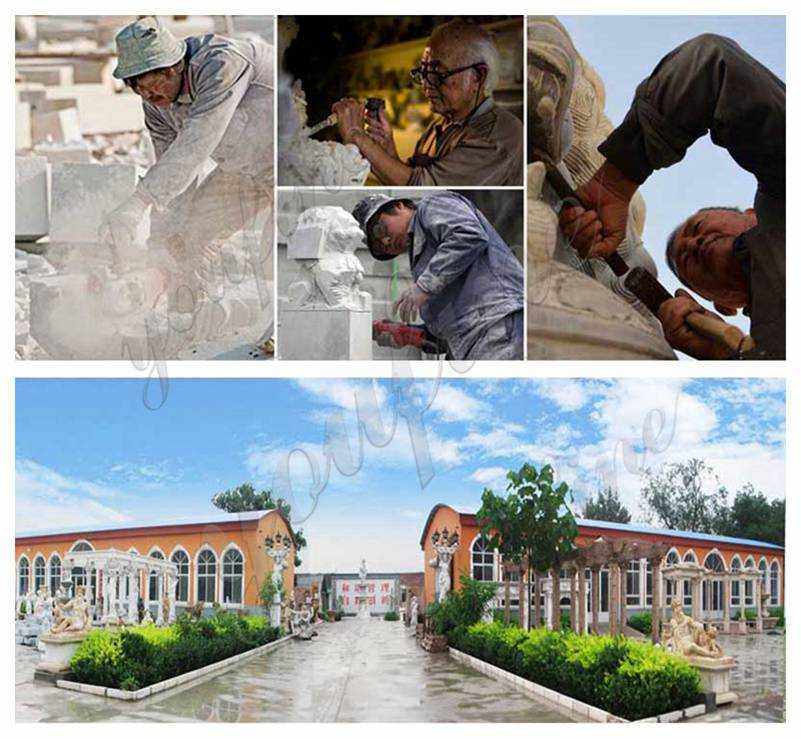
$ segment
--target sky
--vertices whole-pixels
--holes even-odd
[[[506,472],[526,462],[553,465],[557,478],[571,485],[577,516],[586,498],[608,483],[616,487],[635,520],[645,521],[638,501],[642,470],[697,456],[708,462],[731,493],[750,481],[770,498],[784,498],[785,389],[783,379],[635,379],[464,379],[441,381],[309,379],[296,380],[170,379],[165,402],[153,410],[144,405],[142,380],[18,380],[16,386],[16,533],[159,523],[213,514],[212,494],[250,480],[258,487],[271,487],[291,502],[293,523],[309,539],[300,571],[355,571],[364,556],[371,571],[420,571],[422,563],[419,541],[427,514],[436,503],[446,503],[463,512],[475,512],[485,486],[504,493]]]
[[[606,113],[614,125],[621,123],[630,106],[636,86],[650,74],[663,56],[685,41],[701,33],[710,32],[730,37],[781,79],[786,80],[785,22],[782,16],[558,16],[569,32],[577,49],[599,73],[606,86]],[[644,244],[657,262],[661,281],[672,293],[681,285],[664,262],[664,249],[667,237],[676,226],[701,207],[717,205],[751,207],[756,187],[755,177],[736,166],[726,150],[714,145],[707,136],[695,143],[681,162],[669,168],[656,171],[641,188],[647,207]],[[749,323],[745,316],[729,320],[747,330]],[[701,299],[706,308],[712,306]]]

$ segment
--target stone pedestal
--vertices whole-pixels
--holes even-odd
[[[38,665],[35,672],[35,678],[51,681],[64,678],[69,672],[69,662],[80,644],[88,634],[88,630],[79,632],[67,632],[60,634],[44,634],[39,637],[40,645],[43,645],[44,651],[43,659]]]
[[[699,671],[701,682],[703,692],[713,692],[717,694],[730,693],[730,672],[735,663],[733,657],[725,657],[717,659],[711,658],[699,657],[686,657],[690,665],[694,667]]]
[[[372,360],[372,311],[357,311],[337,309],[309,309],[286,307],[280,312],[277,350],[279,358],[285,360]]]

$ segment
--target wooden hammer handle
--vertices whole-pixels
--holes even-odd
[[[744,352],[753,349],[755,345],[753,338],[749,335],[744,334],[738,327],[719,320],[710,315],[694,312],[686,315],[685,322],[697,332],[721,343],[728,347],[733,352]]]

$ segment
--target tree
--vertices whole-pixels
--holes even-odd
[[[762,491],[757,491],[752,483],[747,483],[737,491],[732,504],[718,522],[716,534],[754,539],[784,546],[785,540],[785,500],[768,501]]]
[[[211,501],[214,506],[229,513],[237,513],[253,511],[277,509],[289,522],[291,519],[291,506],[284,498],[274,498],[272,490],[266,489],[257,492],[251,483],[244,483],[236,487],[223,491],[214,495]],[[295,558],[294,563],[297,568],[302,562],[298,555],[299,551],[308,545],[301,529],[293,531],[295,546]]]
[[[482,495],[482,505],[476,516],[483,535],[491,545],[514,563],[523,564],[526,570],[526,597],[531,603],[531,571],[542,572],[552,569],[558,572],[564,559],[573,549],[578,530],[575,519],[568,505],[572,498],[567,484],[563,482],[555,486],[552,466],[546,465],[538,471],[533,465],[525,464],[516,472],[510,470],[507,474],[508,483],[506,497],[495,495],[491,489],[485,489]],[[553,628],[559,629],[559,599],[555,597]],[[530,618],[525,628],[530,628]]]
[[[686,462],[678,462],[663,465],[655,472],[648,468],[643,473],[643,484],[641,489],[643,512],[649,520],[655,519],[666,528],[708,533],[716,533],[719,523],[724,517],[727,504],[727,490],[720,483],[712,468],[700,459],[693,458]]]
[[[597,500],[590,496],[585,503],[583,511],[583,517],[588,519],[614,522],[621,523],[629,523],[631,519],[631,515],[628,510],[621,502],[616,490],[610,486],[603,490],[598,491]]]

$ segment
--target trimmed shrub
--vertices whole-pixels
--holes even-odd
[[[197,619],[183,613],[172,626],[158,627],[154,625],[127,627],[117,630],[92,630],[78,648],[69,664],[77,681],[91,684],[128,690],[135,690],[213,663],[275,640],[280,636],[280,629],[271,627],[267,619],[261,616],[246,616],[219,611],[209,618]]]
[[[398,613],[394,611],[389,611],[384,614],[384,621],[399,621],[400,618]]]
[[[454,631],[451,643],[455,648],[544,686],[625,718],[633,720],[687,707],[695,702],[700,691],[699,673],[683,659],[652,645],[618,637],[577,635],[568,631],[551,631],[541,628],[528,632],[516,625],[507,626],[497,623],[478,623]]]
[[[481,620],[487,603],[495,597],[497,587],[493,584],[477,581],[463,574],[460,579],[460,590],[450,590],[443,601],[433,603],[428,606],[426,613],[431,619],[434,632],[438,634],[446,634],[451,642],[451,633],[456,629],[463,629]]]
[[[632,615],[627,622],[630,627],[646,635],[650,635],[652,628],[652,614],[649,612],[643,612]]]

